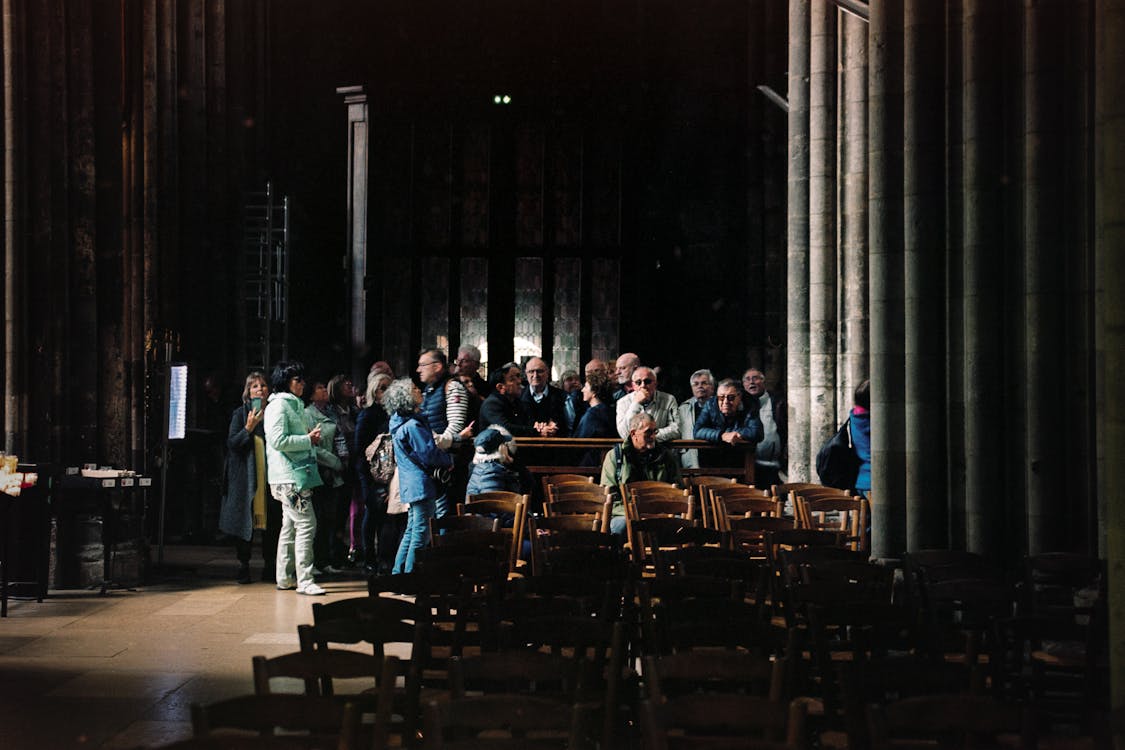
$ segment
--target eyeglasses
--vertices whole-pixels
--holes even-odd
[[[467,358],[461,358],[454,360],[454,364],[461,365],[473,363],[479,364],[478,360]]]
[[[547,369],[529,369],[525,371],[528,374],[545,374]]]
[[[764,381],[764,377],[759,375],[753,375],[749,376],[743,379],[753,382],[759,382]]]
[[[632,381],[634,385],[650,385],[654,383],[654,380],[651,378],[646,378],[642,379],[636,379]]]
[[[720,395],[716,397],[719,402],[735,402],[739,400],[739,396],[736,394],[730,394],[728,395]]]
[[[429,362],[419,362],[418,365],[419,368],[428,366],[433,365],[437,365],[441,363],[437,361],[431,361]]]

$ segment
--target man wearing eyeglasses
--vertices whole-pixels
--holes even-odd
[[[565,407],[566,394],[561,390],[550,385],[549,380],[549,369],[543,358],[533,357],[527,361],[524,370],[528,383],[528,387],[521,396],[525,411],[532,424],[542,437],[564,437],[568,434]]]
[[[458,380],[451,378],[447,368],[446,355],[439,348],[424,349],[419,355],[416,371],[422,384],[423,399],[419,412],[434,434],[434,440],[438,447],[450,451],[463,436],[462,432],[466,430],[467,398],[465,388]],[[447,493],[438,498],[436,504],[436,514],[439,518],[449,514],[451,509]]]
[[[755,472],[755,482],[760,488],[782,483],[780,471],[786,460],[787,409],[784,399],[769,393],[765,387],[765,374],[757,368],[748,368],[743,375],[742,380],[744,405],[749,410],[757,413],[763,427],[763,437],[756,447]]]
[[[729,378],[720,382],[716,390],[716,397],[705,405],[694,427],[694,438],[717,444],[729,446],[729,450],[701,451],[700,464],[705,467],[730,467],[743,465],[745,450],[750,449],[762,439],[762,425],[755,411],[743,409],[739,383]]]
[[[471,378],[476,391],[481,399],[487,398],[491,391],[491,387],[488,383],[479,373],[482,356],[480,350],[475,346],[467,344],[459,347],[456,360],[453,362],[452,373],[461,379],[467,376]]]
[[[678,404],[674,396],[657,390],[656,374],[650,367],[640,366],[633,370],[632,377],[633,392],[618,400],[616,411],[616,424],[619,435],[624,439],[628,437],[631,418],[640,413],[648,414],[654,420],[657,430],[655,438],[658,443],[664,443],[681,438],[681,425]]]
[[[653,417],[643,412],[637,412],[630,417],[623,443],[608,451],[603,461],[600,484],[607,488],[612,501],[610,532],[617,535],[625,535],[627,526],[624,505],[620,493],[620,485],[633,481],[649,480],[680,484],[681,474],[678,460],[674,452],[657,444],[658,430]]]
[[[705,404],[713,398],[715,391],[715,379],[710,369],[699,369],[692,374],[689,381],[693,397],[684,401],[679,405],[682,436],[690,436],[694,434],[694,426]],[[695,449],[681,449],[681,463],[684,468],[699,468],[699,451]]]

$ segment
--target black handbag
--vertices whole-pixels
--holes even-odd
[[[861,462],[852,443],[849,417],[832,437],[826,441],[817,453],[815,467],[823,485],[840,489],[854,489]]]

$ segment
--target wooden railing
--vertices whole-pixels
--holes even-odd
[[[567,463],[580,450],[600,450],[603,454],[623,441],[612,438],[564,438],[516,437],[515,441],[520,450],[528,449],[528,454],[523,454],[523,460],[529,471],[538,478],[544,474],[565,473],[578,473],[600,477],[601,463],[596,466],[577,466]],[[682,470],[685,476],[704,474],[732,476],[747,484],[753,484],[755,452],[754,446],[748,444],[744,449],[744,459],[741,465],[729,467],[714,467]],[[696,449],[703,451],[722,449],[730,451],[732,446],[691,439],[687,440],[675,440],[665,444],[672,449]],[[550,450],[558,450],[560,461],[550,461]]]

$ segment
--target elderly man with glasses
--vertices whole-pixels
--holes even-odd
[[[752,367],[743,372],[742,380],[744,405],[747,410],[756,411],[763,426],[763,439],[756,445],[755,482],[760,488],[782,483],[781,468],[786,465],[787,413],[787,405],[784,398],[768,392],[765,384],[766,378],[762,370]]]
[[[729,450],[711,451],[701,451],[700,462],[703,467],[729,467],[742,465],[745,450],[751,450],[763,437],[763,428],[757,412],[743,408],[740,387],[735,380],[728,378],[718,384],[715,397],[705,405],[695,425],[694,438],[717,444],[729,446]]]
[[[565,403],[567,394],[549,383],[550,369],[542,358],[532,357],[527,362],[524,368],[528,386],[522,393],[523,406],[529,420],[538,432],[545,437],[564,437],[568,435]]]
[[[631,418],[640,413],[648,414],[653,419],[657,429],[655,438],[657,443],[664,443],[681,438],[681,425],[678,404],[674,396],[657,390],[656,374],[650,367],[639,366],[632,371],[632,381],[633,391],[616,402],[616,424],[619,435],[624,439],[628,437]]]

